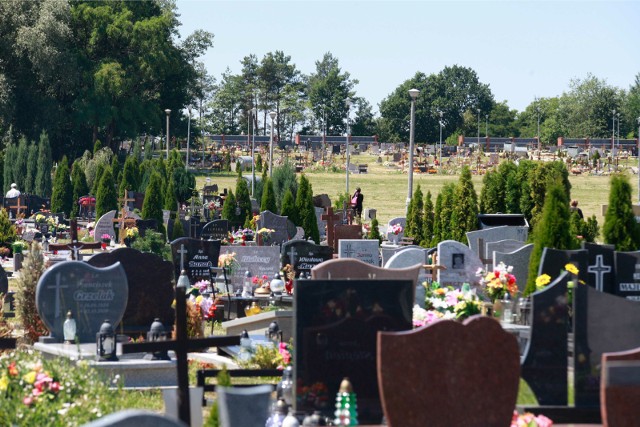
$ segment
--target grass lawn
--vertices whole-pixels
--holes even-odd
[[[352,156],[352,164],[368,163],[369,167],[367,174],[351,174],[349,188],[351,194],[359,185],[364,195],[364,207],[377,209],[377,217],[381,225],[386,224],[389,219],[405,215],[408,183],[408,176],[396,168],[385,166],[385,157],[382,164],[377,164],[375,156],[367,154]],[[570,181],[572,185],[571,197],[578,200],[585,217],[595,215],[601,228],[604,222],[601,205],[608,203],[609,189],[609,177],[592,175],[570,175]],[[327,193],[333,202],[340,193],[345,192],[346,177],[344,172],[308,171],[304,172],[312,184],[314,194]],[[425,173],[414,173],[413,184],[415,190],[419,184],[424,194],[430,190],[434,204],[440,190],[447,182],[457,182],[459,175],[432,175]],[[214,173],[209,175],[198,175],[197,180],[197,188],[203,188],[207,176],[211,177],[211,183],[219,185],[219,189],[230,188],[235,192],[236,173]],[[482,188],[482,175],[474,175],[473,180],[476,191],[479,195]],[[637,202],[637,176],[631,176],[630,180],[633,190],[633,201]],[[631,160],[630,164],[635,164],[635,160]],[[249,171],[245,176],[251,176]],[[257,177],[262,174],[257,172]]]

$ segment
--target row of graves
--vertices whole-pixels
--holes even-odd
[[[484,229],[468,233],[468,245],[453,241],[440,242],[437,247],[439,268],[432,272],[421,268],[428,263],[429,249],[389,244],[390,257],[380,266],[378,242],[362,239],[353,226],[343,225],[329,207],[319,216],[326,224],[327,246],[294,238],[288,219],[262,211],[259,226],[274,228],[273,245],[221,245],[221,237],[230,230],[222,223],[209,224],[210,234],[201,233],[201,238],[181,238],[171,243],[173,262],[128,248],[97,254],[86,262],[72,261],[59,263],[48,269],[39,281],[35,298],[38,310],[51,335],[35,346],[49,355],[92,358],[100,353],[102,361],[95,363],[108,372],[119,373],[132,387],[178,385],[179,418],[190,423],[186,354],[208,346],[218,347],[218,354],[237,355],[241,351],[239,331],[246,330],[255,344],[265,341],[264,330],[275,319],[279,323],[285,343],[292,338],[295,351],[292,375],[297,398],[288,402],[300,414],[318,411],[329,417],[335,409],[332,402],[344,377],[349,377],[357,396],[359,423],[377,424],[390,411],[380,392],[381,372],[387,370],[399,379],[429,370],[427,353],[440,354],[437,365],[443,367],[444,346],[433,341],[430,348],[420,352],[401,346],[403,362],[380,364],[382,350],[379,332],[412,330],[412,307],[425,301],[419,283],[432,278],[444,285],[462,286],[465,282],[477,287],[477,270],[503,263],[513,266],[519,287],[526,285],[532,245],[527,244],[528,225],[498,225],[513,219],[483,218]],[[603,363],[609,353],[627,351],[640,347],[640,334],[635,326],[640,319],[640,252],[617,252],[607,245],[585,244],[581,251],[544,250],[539,272],[555,278],[550,286],[531,295],[526,325],[503,324],[503,329],[522,340],[519,363],[513,369],[528,382],[540,405],[526,410],[547,415],[556,422],[601,422],[601,379],[605,376],[607,389],[637,392],[638,354],[631,352],[614,364]],[[195,282],[209,280],[211,295],[224,290],[222,317],[228,336],[188,340],[185,329],[184,294]],[[271,295],[265,299],[286,309],[247,317],[236,307],[261,300],[256,294],[241,296],[248,275],[271,279],[284,268],[293,271],[293,297]],[[469,388],[470,408],[495,407],[500,399],[482,400],[478,392],[479,378],[483,378],[482,395],[495,397],[500,385],[487,379],[507,373],[495,367],[495,347],[488,354],[471,347],[473,366],[496,368],[495,372],[457,377],[456,391]],[[174,340],[165,335],[163,342],[122,345],[122,355],[111,355],[109,345],[117,347],[118,335],[144,334],[156,319],[168,331],[176,323]],[[78,347],[61,343],[65,335],[65,316],[70,310],[75,321]],[[431,414],[446,419],[459,397],[454,393]],[[217,267],[221,256],[233,253],[237,264],[231,271]],[[168,350],[175,352],[175,360],[144,360],[144,351],[154,357]],[[484,332],[472,343],[497,345],[491,332]],[[415,403],[424,393],[414,388],[402,398]],[[242,405],[229,408],[233,416],[248,416]],[[577,278],[564,271],[567,262],[578,266]],[[269,414],[257,411],[251,415],[264,421]],[[574,404],[569,406],[569,388],[574,390]],[[354,233],[342,239],[342,226]],[[198,382],[206,388],[206,374],[201,374]],[[433,374],[429,381],[444,381]],[[422,384],[421,388],[444,388]],[[569,281],[576,283],[569,294]],[[113,330],[104,326],[107,318]]]

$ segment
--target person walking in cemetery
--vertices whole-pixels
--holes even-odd
[[[574,199],[570,203],[570,211],[573,212],[577,212],[580,218],[583,219],[583,213],[581,209],[579,208],[578,207],[578,201]]]
[[[363,201],[364,197],[359,186],[357,188],[351,199],[352,217],[355,218],[359,221],[362,213],[363,207]]]
[[[22,193],[18,190],[17,185],[16,183],[12,183],[10,187],[11,187],[6,194],[5,198],[15,198],[20,196],[21,194]]]

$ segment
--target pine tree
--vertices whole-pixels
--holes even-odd
[[[73,201],[73,189],[70,177],[70,173],[67,158],[65,155],[59,163],[56,171],[54,185],[51,200],[51,208],[53,212],[62,212],[68,217],[71,212]]]
[[[35,183],[35,194],[44,197],[50,197],[52,185],[51,179],[52,159],[51,149],[48,136],[45,132],[41,132],[38,148],[38,165]]]
[[[191,197],[195,189],[196,185],[195,177],[193,173],[185,170],[184,167],[174,169],[174,170],[172,175],[166,175],[169,177],[173,177],[174,181],[175,189],[175,193],[177,200],[181,203],[186,203]]]
[[[496,169],[490,170],[483,176],[483,186],[481,190],[479,202],[479,211],[482,213],[489,214],[505,212],[504,181],[503,176]]]
[[[158,225],[158,229],[164,231],[162,206],[163,202],[161,189],[162,185],[162,180],[161,175],[155,172],[151,175],[143,203],[143,206],[141,215],[143,219],[155,219]]]
[[[568,171],[565,165],[562,161],[555,161],[544,163],[537,163],[535,169],[529,172],[529,181],[531,199],[533,206],[531,210],[531,227],[535,229],[543,208],[547,187],[559,180],[569,199],[570,195],[571,185],[568,178]]]
[[[277,213],[276,200],[272,182],[268,177],[264,182],[261,203],[261,211],[269,210],[273,213]]]
[[[294,197],[290,189],[288,189],[285,194],[282,201],[282,208],[280,212],[280,216],[285,216],[293,222],[292,217],[296,217],[296,210]]]
[[[260,153],[259,152],[256,156],[256,158],[255,163],[256,161],[255,167],[255,171],[258,172],[262,172],[263,170],[262,163],[262,157]]]
[[[186,237],[185,234],[183,224],[179,217],[176,217],[173,224],[173,228],[172,232],[171,241],[173,241],[177,239],[182,237]]]
[[[139,181],[139,167],[138,162],[135,156],[130,156],[126,159],[122,173],[121,179],[118,188],[118,194],[123,195],[125,194],[125,191],[135,191],[138,189]]]
[[[80,198],[88,194],[89,192],[85,174],[78,160],[76,160],[72,166],[71,176],[73,191],[73,198],[72,196],[73,203],[71,213],[71,218],[74,218],[78,216],[80,206],[78,202]]]
[[[95,157],[95,154],[103,148],[101,141],[98,139],[97,138],[94,144],[93,150],[93,154]]]
[[[100,182],[96,194],[96,218],[99,218],[106,213],[112,210],[118,210],[118,205],[117,196],[113,179],[110,167],[107,166],[102,174],[101,173]]]
[[[368,239],[377,239],[381,244],[382,242],[382,237],[379,230],[379,223],[376,217],[375,219],[372,219],[370,230],[367,236]]]
[[[272,178],[274,190],[276,197],[277,206],[282,210],[282,199],[286,193],[287,189],[291,190],[292,195],[296,198],[297,188],[298,187],[297,178],[294,165],[291,162],[287,161],[281,166],[275,167],[272,172]]]
[[[5,166],[3,171],[4,191],[5,193],[9,190],[10,186],[14,181],[12,164],[15,163],[17,154],[17,146],[9,140],[9,145],[6,146],[5,153],[4,162]]]
[[[615,245],[616,251],[637,251],[640,247],[640,228],[635,219],[632,208],[632,189],[627,176],[619,174],[616,174],[611,176],[608,207],[605,216],[603,228],[603,236],[605,243]]]
[[[38,146],[33,141],[29,146],[27,163],[26,176],[23,191],[28,194],[33,194],[35,189],[35,180],[37,172],[38,166]]]
[[[418,184],[408,206],[405,234],[410,237],[413,237],[417,245],[422,240],[423,226],[423,210],[424,206],[423,199],[423,194],[420,185]]]
[[[132,155],[139,163],[142,159],[142,142],[140,138],[141,137],[137,137],[133,145],[133,151]]]
[[[240,209],[240,213],[237,217],[238,223],[242,226],[252,219],[252,208],[248,185],[246,180],[241,177],[237,179],[236,186],[236,200],[237,204]]]
[[[230,189],[224,203],[221,214],[222,219],[228,220],[232,226],[238,226],[239,221],[236,212],[236,197]]]
[[[310,189],[310,185],[308,180],[304,174],[301,174],[297,192],[296,196],[295,205],[296,210],[295,221],[292,219],[295,225],[303,227],[303,222],[306,215],[307,202],[308,196]],[[305,232],[306,235],[306,229]]]
[[[452,219],[454,200],[454,195],[456,187],[454,183],[451,182],[444,185],[441,190],[442,200],[441,207],[438,212],[440,217],[440,240],[455,240],[452,229],[458,226],[452,223]]]
[[[301,225],[305,232],[305,238],[311,239],[319,245],[320,239],[313,201],[313,194],[312,185],[303,173],[301,177],[298,195],[303,194],[304,196],[299,206],[296,202],[296,207],[301,218]]]
[[[114,182],[116,186],[116,188],[120,188],[120,183],[122,179],[122,169],[121,169],[117,154],[112,156],[111,167],[112,173],[114,178]],[[118,194],[125,194],[122,192],[118,192]]]
[[[175,211],[178,205],[178,201],[176,195],[175,184],[175,180],[173,176],[171,176],[170,180],[165,192],[164,203],[163,208],[170,211]]]
[[[153,156],[153,146],[150,140],[147,140],[144,147],[144,159],[142,160],[152,160]]]
[[[434,213],[434,217],[433,234],[432,245],[435,246],[442,240],[442,234],[443,226],[442,226],[440,213],[442,209],[443,201],[444,197],[442,191],[436,196],[436,201]]]
[[[466,242],[466,232],[477,230],[478,226],[478,211],[477,194],[474,189],[470,169],[464,166],[455,189],[453,199],[454,200],[451,218],[451,223],[452,239],[461,242]]]
[[[97,195],[100,185],[100,183],[102,176],[107,168],[104,164],[100,163],[98,163],[96,167],[95,177],[94,182],[93,188],[91,190],[91,194],[96,195]]]
[[[17,152],[16,161],[11,165],[13,169],[13,182],[15,182],[22,191],[25,191],[25,182],[29,149],[28,143],[26,137],[22,136],[19,140],[18,148]]]
[[[434,206],[432,200],[432,196],[430,191],[427,191],[425,198],[423,213],[423,221],[422,238],[420,242],[420,246],[428,247],[435,246],[434,242],[433,244],[435,215],[434,214]]]
[[[544,248],[567,249],[571,248],[572,242],[572,237],[570,233],[569,218],[569,199],[564,186],[563,186],[560,178],[556,181],[549,184],[538,226],[533,233],[533,238],[534,246],[530,260],[529,267],[529,275],[527,284],[524,294],[528,295],[536,290],[535,281],[537,276],[542,254]]]
[[[222,167],[222,171],[229,172],[231,172],[231,157],[229,152],[227,151],[224,156],[224,158]]]

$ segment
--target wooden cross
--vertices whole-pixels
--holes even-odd
[[[24,199],[23,201],[24,196],[20,195],[17,199],[17,205],[16,205],[13,207],[17,209],[17,213],[16,216],[18,216],[21,212],[22,208],[27,209],[27,206],[21,204],[24,203]]]
[[[190,424],[189,382],[188,373],[188,351],[206,347],[215,347],[234,346],[240,344],[240,336],[224,336],[196,339],[188,339],[187,332],[186,293],[186,286],[179,280],[176,289],[176,340],[152,341],[140,343],[125,343],[122,347],[123,354],[142,352],[156,352],[172,350],[176,353],[177,364],[178,391],[177,395],[179,419],[189,426]],[[181,276],[186,274],[183,270]]]
[[[326,221],[327,225],[326,226],[327,242],[328,246],[333,246],[334,234],[334,224],[338,223],[339,215],[333,212],[333,207],[327,207],[327,213],[321,215],[321,219]]]
[[[127,203],[135,200],[135,199],[127,197],[127,191],[125,188],[124,196],[123,198],[119,198],[118,201],[123,203],[119,218],[115,218],[111,221],[115,224],[119,224],[118,236],[118,240],[121,245],[124,241],[125,235],[125,219],[127,218],[128,210]]]

